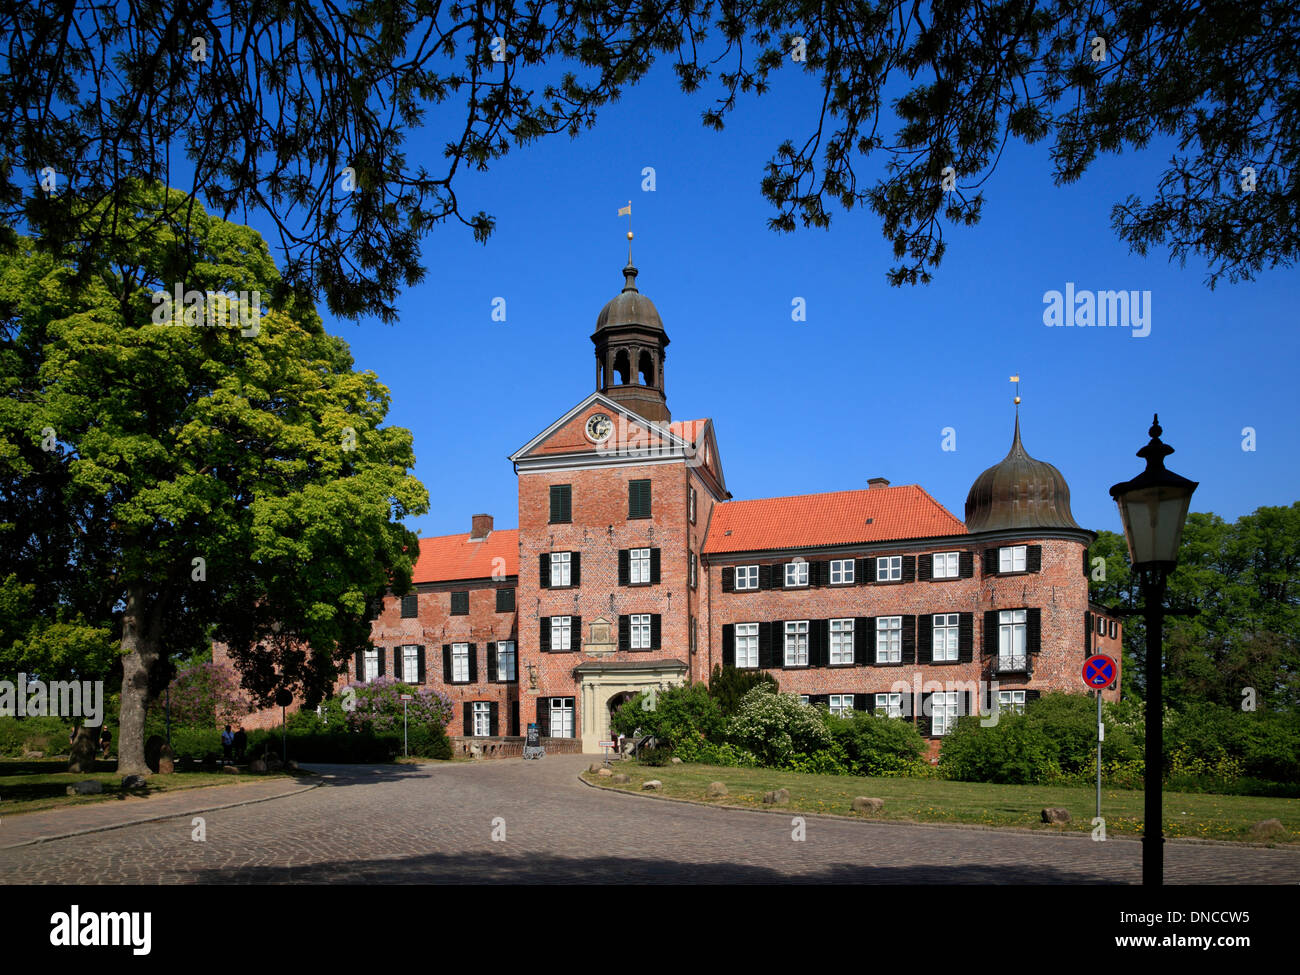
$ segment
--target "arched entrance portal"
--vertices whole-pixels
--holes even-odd
[[[617,737],[617,733],[613,729],[613,718],[616,712],[626,703],[634,699],[638,692],[632,691],[625,691],[612,695],[609,699],[607,707],[606,728],[608,738],[613,739]]]
[[[674,658],[647,661],[621,661],[587,660],[575,667],[574,672],[580,683],[581,737],[585,753],[601,754],[600,740],[608,740],[612,712],[640,691],[675,686],[685,683],[687,664]]]

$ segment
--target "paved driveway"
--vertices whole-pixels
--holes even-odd
[[[434,766],[313,766],[328,777],[324,786],[280,799],[206,813],[206,842],[194,841],[190,815],[0,851],[0,883],[299,883],[598,882],[1011,883],[1137,883],[1140,879],[1140,843],[1129,839],[1095,843],[1085,836],[1064,836],[806,818],[806,841],[792,840],[791,814],[725,810],[597,791],[576,781],[589,756],[552,756],[538,763],[513,760]],[[1300,851],[1172,843],[1166,846],[1167,883],[1300,883]]]

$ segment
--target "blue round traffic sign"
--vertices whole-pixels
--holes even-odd
[[[1116,661],[1108,655],[1092,655],[1085,661],[1082,670],[1082,675],[1085,685],[1093,689],[1105,688],[1111,685],[1116,679],[1118,668]]]

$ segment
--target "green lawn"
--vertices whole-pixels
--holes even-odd
[[[650,767],[629,761],[612,763],[612,770],[630,775],[630,784],[617,785],[588,771],[583,778],[602,786],[636,792],[644,781],[658,778],[663,784],[662,795],[717,804],[923,823],[955,823],[1065,831],[1090,832],[1095,809],[1094,787],[1023,786],[957,782],[935,779],[876,778],[805,774],[769,769],[742,769],[689,764]],[[1258,821],[1275,818],[1289,831],[1280,843],[1300,843],[1300,799],[1248,797],[1166,792],[1164,798],[1165,836],[1227,840],[1251,840],[1250,827]],[[1141,835],[1143,823],[1143,791],[1102,789],[1102,812],[1108,835]],[[1068,825],[1050,826],[1041,823],[1041,809],[1051,806],[1068,808],[1073,821]],[[884,809],[878,814],[853,813],[850,804],[856,795],[885,799]],[[790,805],[775,807],[762,803],[763,793],[783,787],[790,791]],[[706,795],[711,781],[723,781],[730,794],[717,800]]]
[[[97,762],[93,773],[67,773],[67,759],[60,761],[22,761],[0,760],[0,815],[10,815],[52,808],[113,800],[124,801],[131,797],[153,795],[212,785],[230,785],[262,780],[270,776],[293,776],[292,772],[238,775],[221,772],[188,771],[148,776],[148,787],[124,793],[120,789],[121,775],[116,771],[114,762]],[[105,791],[98,795],[66,796],[66,786],[89,779],[99,780]]]

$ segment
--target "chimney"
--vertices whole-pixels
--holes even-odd
[[[868,478],[868,489],[871,490],[889,487],[890,483],[888,479],[881,477]]]
[[[489,514],[476,514],[472,516],[472,529],[470,535],[470,540],[484,540],[493,529],[493,517]]]

